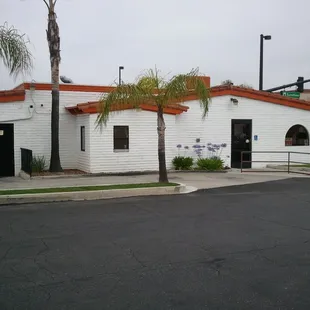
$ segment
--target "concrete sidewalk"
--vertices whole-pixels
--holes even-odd
[[[0,178],[0,189],[19,189],[42,188],[61,187],[84,186],[99,185],[122,184],[130,184],[139,183],[158,182],[158,174],[149,174],[147,175],[125,176],[103,176],[71,177],[49,178],[24,180],[18,177],[6,178]],[[203,189],[229,186],[256,183],[278,180],[299,177],[308,177],[301,175],[291,175],[284,173],[273,172],[259,173],[241,173],[237,171],[230,171],[227,173],[209,173],[187,172],[169,173],[169,178],[170,182],[180,183],[192,187],[199,189]]]

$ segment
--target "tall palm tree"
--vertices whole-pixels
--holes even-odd
[[[182,74],[176,75],[167,81],[159,75],[159,71],[150,69],[138,79],[136,84],[124,84],[118,85],[112,93],[104,94],[101,100],[100,109],[97,121],[98,126],[106,125],[109,118],[110,112],[120,107],[128,105],[139,108],[140,104],[150,102],[157,106],[157,121],[158,143],[159,182],[167,183],[168,179],[166,166],[165,145],[165,131],[164,108],[172,102],[182,103],[185,96],[193,93],[198,95],[203,112],[202,112],[204,118],[207,113],[210,100],[210,95],[209,90],[205,84],[202,77],[198,75],[198,69],[192,71],[186,74]]]
[[[9,70],[9,74],[15,77],[20,74],[24,74],[29,73],[32,68],[33,64],[33,58],[31,53],[27,46],[29,42],[25,35],[21,33],[16,29],[6,23],[2,26],[0,26],[0,57],[5,65]]]
[[[61,172],[62,170],[60,159],[59,150],[59,67],[61,58],[60,55],[60,43],[59,28],[56,19],[55,7],[57,0],[43,0],[48,8],[48,21],[47,38],[49,47],[50,57],[51,71],[52,93],[52,102],[51,125],[51,155],[49,171],[53,172]]]

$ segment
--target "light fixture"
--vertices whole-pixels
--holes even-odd
[[[36,89],[36,85],[35,82],[36,84],[35,80],[32,80],[30,83],[30,90],[33,91]]]
[[[119,66],[119,85],[123,84],[122,83],[122,73],[121,75],[122,71],[123,69],[124,71],[124,66]]]
[[[238,105],[238,99],[234,98],[230,98],[231,102],[235,105]]]

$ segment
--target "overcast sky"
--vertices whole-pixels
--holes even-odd
[[[200,0],[58,0],[56,7],[61,37],[61,74],[69,77],[76,83],[102,85],[110,85],[117,79],[119,66],[124,65],[123,80],[131,83],[144,69],[158,67],[164,75],[189,72],[193,67],[199,67],[201,72],[210,76],[212,85],[219,84],[222,80],[231,79],[237,84],[246,82],[258,89],[259,47],[259,37],[261,33],[272,35],[272,41],[265,41],[264,87],[270,87],[292,82],[300,75],[310,79],[310,0],[224,0],[218,1]],[[28,35],[32,43],[31,47],[35,60],[33,74],[23,79],[41,82],[50,82],[49,55],[45,31],[47,24],[47,9],[42,0],[0,0],[0,23],[8,22]],[[0,64],[0,89],[8,89],[21,82],[22,78],[15,81],[8,75],[8,71]]]

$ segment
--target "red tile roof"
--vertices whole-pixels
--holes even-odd
[[[89,102],[85,103],[82,103],[72,107],[66,107],[66,108],[70,113],[74,115],[81,114],[94,114],[98,113],[99,110],[100,112],[100,103],[98,102]],[[187,111],[190,108],[179,104],[170,104],[165,108],[164,109],[164,113],[166,114],[177,115]],[[149,103],[145,103],[147,104],[142,104],[138,107],[143,110],[156,112],[158,109],[156,105]],[[132,105],[125,105],[121,106],[114,106],[111,111],[120,111],[130,109],[134,109],[136,108]]]
[[[112,91],[117,87],[113,86],[102,86],[90,85],[70,84],[59,84],[59,87],[60,91],[84,92],[90,92],[107,93]],[[52,90],[52,87],[50,83],[39,83],[33,82],[35,83],[24,83],[16,87],[15,90],[17,89],[21,89],[28,90],[32,87],[36,90],[46,90],[44,91]]]
[[[25,91],[23,90],[12,90],[6,91],[6,90],[4,91],[0,91],[0,103],[4,103],[20,101],[24,101],[25,99]]]
[[[310,110],[310,103],[309,101],[291,98],[274,93],[270,93],[268,92],[234,86],[218,86],[211,88],[211,96],[213,97],[229,95],[231,96],[242,97],[255,100],[267,102],[304,110]]]
[[[240,97],[277,104],[294,108],[305,110],[310,110],[310,102],[308,101],[286,97],[276,93],[272,93],[234,86],[227,85],[223,86],[217,86],[210,88],[211,93],[211,97],[226,96],[233,96]],[[0,91],[0,102],[6,102],[23,101],[25,98],[25,90],[29,90],[33,85],[36,90],[51,90],[51,84],[47,83],[23,83],[12,90],[6,91]],[[116,88],[113,86],[95,86],[71,84],[60,84],[60,91],[85,92],[90,92],[107,93],[111,92]],[[198,99],[195,94],[189,94],[188,96],[184,97],[181,103]],[[85,108],[81,108],[82,104],[77,106],[68,108],[69,111],[73,111],[75,107],[79,112],[85,111]],[[93,114],[94,112],[94,103],[85,103]],[[150,109],[156,109],[151,103],[143,106],[145,110]],[[175,106],[180,106],[180,102],[172,101],[171,104],[173,104],[175,110],[181,110]],[[211,82],[209,77],[204,77],[206,85]],[[169,108],[171,108],[170,104]]]
[[[302,100],[286,97],[279,94],[272,93],[234,86],[217,86],[211,88],[211,97],[228,96],[242,97],[259,101],[267,102],[295,108],[300,109],[306,110],[310,110],[310,102]],[[98,113],[99,109],[99,102],[91,102],[87,103],[79,104],[76,106],[67,108],[68,111],[73,114],[92,113]],[[169,105],[165,111],[166,114],[169,108],[169,114],[177,115],[185,111],[181,109],[185,106],[180,104],[180,102],[172,101]],[[199,100],[196,94],[192,93],[184,97],[181,103],[188,102],[188,101]],[[145,104],[140,106],[144,110],[157,111],[156,105],[152,104]],[[133,106],[125,106],[121,107],[115,107],[113,111],[118,110],[133,109]],[[187,111],[188,107],[185,107]]]

